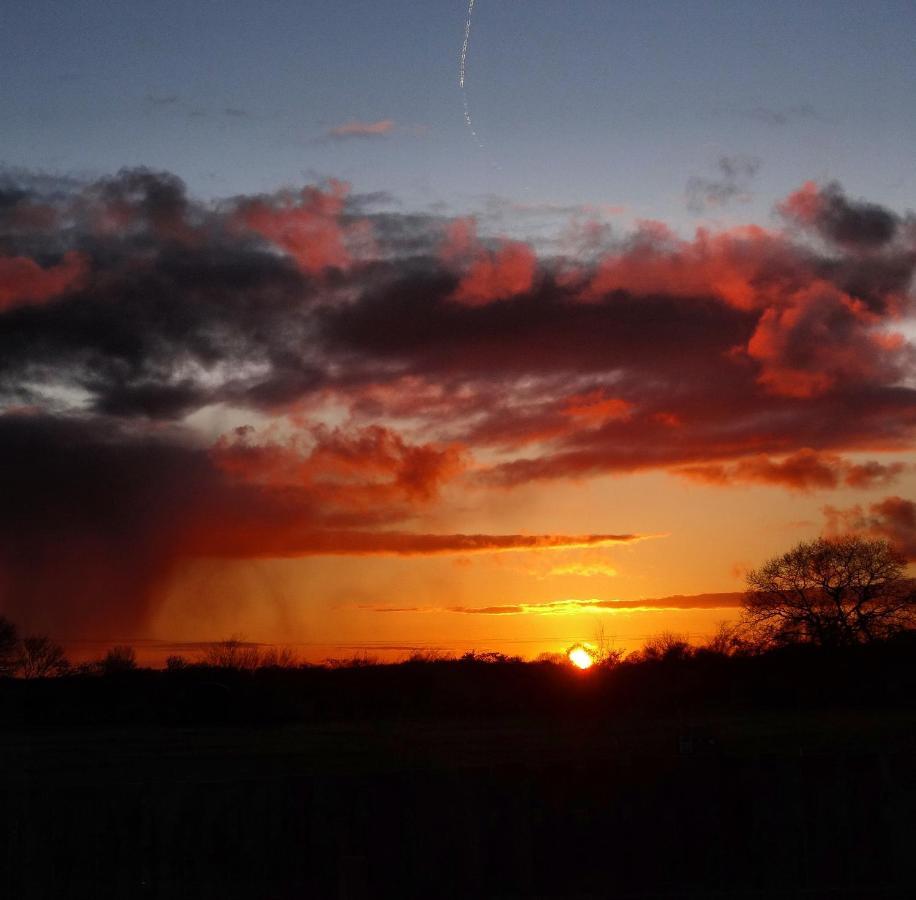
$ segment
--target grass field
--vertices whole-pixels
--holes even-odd
[[[916,714],[911,712],[811,711],[747,716],[629,717],[602,723],[562,717],[507,720],[407,720],[271,727],[146,727],[76,728],[7,732],[0,737],[4,895],[19,898],[94,897],[548,897],[911,897],[916,873],[911,847],[916,811]]]

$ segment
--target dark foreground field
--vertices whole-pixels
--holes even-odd
[[[740,699],[706,704],[678,691],[664,703],[638,705],[606,696],[614,679],[586,681],[574,674],[496,665],[466,677],[487,682],[475,715],[461,703],[434,700],[458,670],[456,663],[413,668],[300,673],[129,673],[119,679],[65,679],[32,684],[7,682],[0,693],[13,724],[0,736],[1,895],[9,898],[130,897],[196,898],[541,897],[910,897],[916,895],[916,711],[898,697],[900,681],[880,703],[824,704],[810,688],[768,705]],[[410,707],[382,704],[372,713],[373,686],[381,678],[415,685]],[[233,698],[204,724],[190,722],[213,692]],[[277,711],[277,682],[287,702],[296,683],[309,702]],[[350,706],[324,708],[321,697],[350,698]],[[524,703],[519,688],[543,691]],[[516,711],[505,708],[508,695],[516,698]]]

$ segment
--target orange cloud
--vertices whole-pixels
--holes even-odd
[[[619,397],[608,397],[602,390],[598,389],[589,393],[571,396],[564,410],[565,414],[588,425],[598,426],[611,419],[624,418],[629,415],[633,407],[631,403]]]
[[[545,615],[565,615],[586,612],[649,612],[697,609],[731,609],[742,606],[743,592],[726,592],[695,595],[675,595],[662,598],[650,598],[630,601],[586,599],[569,599],[533,604],[528,603],[481,607],[456,606],[447,608],[451,612],[484,615],[515,615],[522,614]]]
[[[659,598],[630,600],[567,599],[537,603],[523,603],[482,606],[419,607],[364,606],[360,608],[382,613],[420,613],[447,612],[471,615],[526,615],[551,616],[587,613],[629,613],[689,610],[733,610],[741,607],[744,592],[723,592],[694,595],[675,595]]]
[[[828,536],[845,534],[850,532],[864,534],[870,537],[886,540],[910,561],[916,561],[916,502],[897,496],[889,496],[878,502],[871,504],[866,512],[859,504],[851,508],[841,509],[826,505],[822,511],[825,517],[825,530]]]
[[[576,536],[544,534],[531,535],[517,534],[428,534],[390,531],[318,531],[291,527],[238,534],[235,539],[230,531],[217,527],[216,531],[201,537],[202,543],[197,549],[203,555],[249,558],[266,557],[276,558],[327,555],[363,556],[382,555],[405,556],[424,556],[545,550],[562,550],[593,547],[606,547],[640,540],[642,536],[634,534],[593,534]]]
[[[410,444],[394,431],[377,425],[351,430],[314,425],[283,441],[261,436],[250,426],[241,427],[219,439],[211,450],[211,456],[223,471],[246,482],[272,488],[293,487],[307,490],[329,508],[379,510],[401,502],[423,502],[433,499],[443,483],[459,474],[465,468],[461,447],[444,444]]]

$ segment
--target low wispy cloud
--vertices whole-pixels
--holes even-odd
[[[368,122],[355,120],[331,127],[326,131],[325,138],[332,141],[343,141],[357,139],[370,139],[386,137],[396,129],[396,123],[391,119],[384,119]]]
[[[296,548],[291,555],[300,556],[323,555],[373,555],[424,556],[542,550],[563,550],[610,546],[638,541],[643,536],[631,534],[610,535],[598,534],[573,536],[548,534],[532,535],[504,534],[422,534],[403,532],[324,531],[310,533],[300,547]]]
[[[666,597],[629,600],[568,599],[539,603],[528,603],[479,607],[456,606],[447,608],[451,612],[470,614],[499,615],[524,614],[545,615],[565,615],[584,612],[638,612],[707,609],[722,609],[740,607],[743,596],[742,592],[726,592],[695,595],[674,595]]]
[[[363,607],[379,613],[446,612],[477,615],[566,615],[587,612],[649,612],[704,609],[730,609],[740,607],[743,596],[743,592],[723,592],[694,595],[674,595],[661,598],[650,598],[634,600],[565,599],[538,603],[524,603],[483,606],[421,607],[395,607],[385,606]]]
[[[216,108],[204,107],[196,104],[192,105],[189,99],[183,97],[176,93],[161,93],[149,92],[142,98],[147,112],[155,112],[163,114],[184,114],[193,119],[202,119],[219,116],[234,118],[245,118],[252,115],[250,110],[234,104]]]
[[[738,155],[721,157],[717,164],[718,175],[714,178],[695,176],[688,180],[686,190],[688,208],[691,212],[699,213],[724,207],[731,202],[748,202],[751,196],[749,191],[750,183],[760,168],[761,162],[758,158]]]
[[[677,473],[685,477],[708,484],[730,486],[739,483],[754,483],[774,485],[796,491],[831,490],[841,487],[868,489],[892,484],[912,467],[902,462],[882,463],[876,460],[855,463],[833,454],[819,452],[808,447],[782,458],[775,459],[763,454],[746,458],[732,465],[705,464],[682,467]]]
[[[169,94],[162,94],[148,93],[144,98],[147,104],[157,107],[168,106],[173,106],[179,102],[179,96],[173,93]]]
[[[774,107],[760,104],[746,107],[737,106],[719,107],[713,110],[713,114],[719,116],[730,116],[755,122],[773,127],[784,127],[794,122],[811,121],[825,121],[825,117],[810,103],[800,103],[782,107]]]

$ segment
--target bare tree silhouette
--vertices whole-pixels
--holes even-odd
[[[622,662],[626,654],[625,650],[617,645],[614,637],[607,634],[604,624],[602,623],[596,627],[593,639],[594,650],[593,654],[596,665],[606,668],[611,668]]]
[[[25,638],[20,642],[17,663],[17,669],[20,675],[25,678],[34,678],[54,676],[64,674],[69,668],[69,663],[62,647],[46,636],[33,636]]]
[[[885,541],[850,536],[834,539],[821,539],[800,543],[787,553],[771,559],[747,575],[747,590],[744,598],[742,624],[750,636],[770,645],[812,643],[824,646],[848,646],[884,637],[911,626],[916,620],[916,592],[911,581],[905,577],[905,559]]]
[[[203,652],[201,659],[202,664],[209,667],[242,670],[253,670],[258,668],[261,662],[261,654],[257,645],[246,642],[243,636],[235,635],[210,646]]]

